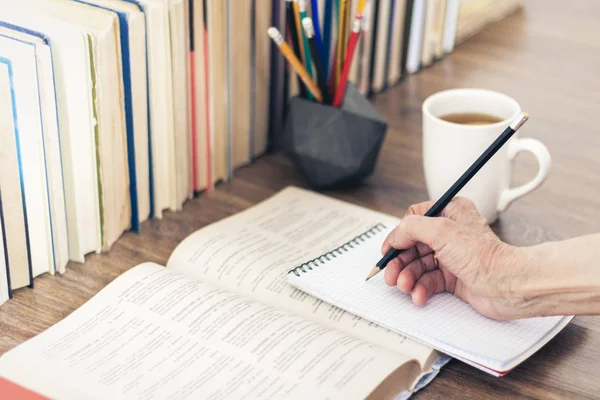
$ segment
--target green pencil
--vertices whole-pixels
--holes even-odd
[[[304,60],[305,62],[305,66],[306,70],[310,76],[314,79],[312,68],[312,60],[311,53],[307,37],[303,29],[300,29],[302,33],[302,37],[305,56]],[[298,3],[300,16],[301,20],[307,17],[306,6],[306,0],[297,0]],[[309,99],[312,99],[312,96],[309,92]]]

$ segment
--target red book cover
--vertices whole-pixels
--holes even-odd
[[[0,398],[3,400],[49,400],[49,399],[25,388],[8,380],[4,378],[0,377]]]

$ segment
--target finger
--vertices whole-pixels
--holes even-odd
[[[383,241],[381,251],[382,255],[387,253],[392,247],[390,243],[390,235],[392,234],[393,230],[392,230]]]
[[[385,254],[392,249],[392,244],[391,246],[390,238],[394,231],[396,229],[400,226],[398,225],[391,231],[390,231],[384,240],[382,244],[382,246],[381,250],[382,254]]]
[[[433,253],[417,258],[400,271],[396,284],[401,291],[408,292],[412,290],[422,275],[437,268],[437,266],[433,257]]]
[[[417,252],[420,257],[423,257],[429,254],[433,253],[433,251],[431,247],[424,243],[419,242],[416,246]]]
[[[416,283],[414,288],[411,294],[413,303],[417,305],[421,305],[425,304],[426,300],[434,294],[442,292],[445,290],[444,274],[439,268],[422,275],[420,279]]]
[[[433,253],[433,251],[428,245],[419,242],[417,245],[406,251],[401,252],[397,258],[400,259],[402,266],[407,266],[414,261],[418,259]]]
[[[472,200],[464,197],[455,197],[444,209],[442,212],[442,216],[449,218],[462,224],[469,224],[477,222],[482,218],[475,205]]]
[[[409,264],[418,257],[417,247],[413,247],[401,253],[398,257],[391,260],[387,265],[385,269],[385,273],[384,277],[387,284],[391,286],[395,286],[397,282],[398,276],[404,267]]]
[[[403,262],[404,265],[406,265],[410,262],[415,259],[417,253],[414,252],[414,248],[410,248],[408,249],[399,249],[401,250],[405,250],[401,252],[399,256]],[[432,250],[427,244],[421,243],[417,243],[416,247],[419,254],[424,255],[432,252]],[[384,241],[381,250],[382,254],[386,254],[392,247],[390,243],[390,236],[393,230]]]
[[[403,268],[419,257],[418,248],[418,243],[417,246],[415,246],[407,250],[402,251],[397,258],[400,262],[401,263],[401,267]]]
[[[477,221],[482,218],[481,216],[472,200],[464,197],[456,197],[447,204],[438,216],[449,218],[460,223],[467,224]],[[434,201],[427,201],[411,205],[406,211],[405,216],[412,215],[425,215],[428,211],[435,203]]]
[[[433,201],[427,201],[415,204],[414,204],[409,207],[405,213],[405,216],[412,215],[425,215],[425,213],[436,203]]]
[[[433,253],[430,247],[421,243],[419,243],[414,247],[402,252],[397,258],[391,260],[387,265],[384,272],[384,281],[390,286],[396,286],[398,281],[398,276],[404,268],[406,266],[410,264],[419,258]],[[408,287],[407,291],[411,289]]]
[[[434,251],[439,252],[447,243],[451,242],[453,238],[461,228],[459,224],[447,218],[440,217],[436,218],[426,217],[413,215],[404,217],[400,223],[390,234],[387,240],[392,247],[398,249],[408,249],[415,246],[420,242],[426,245]]]
[[[384,271],[384,280],[388,286],[396,286],[397,279],[402,267],[401,262],[398,258],[394,258],[387,265]]]

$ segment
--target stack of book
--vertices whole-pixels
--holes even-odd
[[[365,4],[364,0],[342,0],[334,2],[321,2],[324,6],[323,13],[318,7],[313,10],[313,19],[316,15],[320,21],[314,25],[323,27],[322,41],[325,49],[323,53],[325,69],[330,87],[336,88],[340,77],[340,71],[345,62],[349,62],[349,72],[347,79],[355,85],[361,93],[367,96],[377,93],[400,82],[402,78],[430,65],[452,51],[455,43],[457,23],[459,11],[459,0],[371,0]],[[358,41],[351,59],[347,59],[344,53],[353,21],[350,16],[354,16],[363,14],[355,28],[359,32]],[[301,92],[301,85],[296,84],[293,71],[289,77],[289,95],[293,96]]]
[[[353,53],[349,59],[350,67],[347,79],[357,87],[363,95],[370,96],[398,84],[402,79],[431,65],[453,51],[455,44],[462,42],[488,25],[506,16],[522,6],[523,0],[368,0],[361,14],[363,0],[339,0],[335,1],[311,1],[314,7],[307,14],[313,18],[317,38],[323,46],[319,48],[331,97],[335,96],[341,70],[346,59],[344,51],[351,40],[352,23],[356,16],[360,17],[360,35]],[[303,85],[292,68],[287,68],[287,96],[303,95]],[[301,29],[295,34],[295,20],[286,17],[287,39],[291,47],[296,40],[294,36],[304,34]],[[307,50],[302,45],[302,38],[300,37],[297,54],[298,58],[305,63]],[[294,0],[293,3],[308,4],[308,0]],[[346,33],[341,41],[339,32]]]
[[[523,0],[460,0],[460,4],[457,25],[455,42],[459,44],[480,31],[489,25],[508,16],[523,6]]]
[[[265,153],[284,122],[286,101],[294,92],[283,57],[266,32],[272,26],[286,32],[285,1],[179,0],[5,0],[0,2],[0,304],[10,298],[13,289],[33,287],[34,279],[41,274],[64,273],[69,262],[84,262],[86,254],[106,252],[125,231],[138,231],[148,218],[161,218],[164,211],[179,211],[192,196],[211,190],[217,182],[231,180],[235,170]],[[366,5],[361,37],[349,76],[364,93],[377,92],[451,51],[459,34],[461,7],[457,0],[369,0]],[[351,20],[356,0],[320,0],[306,2],[305,14],[316,22],[321,46],[326,29],[332,45],[337,36],[349,34],[351,26],[336,31],[342,5],[351,11],[342,14]]]

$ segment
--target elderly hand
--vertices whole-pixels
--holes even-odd
[[[392,247],[398,249],[408,249],[389,263],[384,271],[385,282],[391,286],[397,286],[402,292],[410,292],[414,303],[418,305],[424,304],[428,297],[443,291],[452,293],[469,303],[483,315],[497,319],[509,319],[521,316],[525,301],[518,293],[517,289],[527,273],[529,257],[524,250],[504,243],[496,236],[470,200],[463,198],[455,198],[446,207],[440,216],[431,218],[423,216],[434,202],[426,202],[411,206],[400,223],[387,237],[382,248],[383,255]]]

